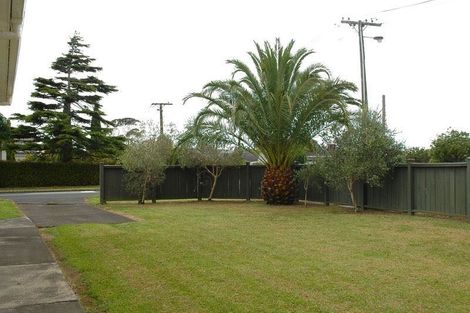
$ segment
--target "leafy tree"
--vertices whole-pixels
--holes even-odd
[[[211,176],[211,189],[208,199],[211,202],[217,183],[218,179],[222,173],[225,167],[232,165],[238,165],[243,164],[242,151],[235,147],[231,147],[224,137],[219,133],[213,133],[203,132],[190,124],[186,128],[186,130],[179,138],[177,157],[179,162],[182,166],[193,167],[201,167]]]
[[[365,119],[362,114],[354,114],[349,124],[339,136],[335,139],[336,147],[328,157],[318,159],[322,174],[325,178],[328,184],[337,188],[341,188],[347,186],[355,210],[357,210],[357,203],[353,188],[355,183],[362,181],[372,186],[380,186],[384,177],[389,173],[390,169],[400,162],[402,158],[403,145],[395,140],[395,133],[382,124],[379,114],[371,111]]]
[[[127,171],[126,178],[126,182],[128,190],[138,195],[140,204],[144,204],[147,192],[149,188],[154,188],[159,184],[163,182],[165,177],[165,170],[168,164],[172,150],[172,143],[170,139],[164,136],[160,136],[157,138],[147,138],[141,141],[136,141],[129,144],[125,149],[119,159],[123,167]]]
[[[413,160],[413,162],[424,163],[429,163],[431,158],[429,149],[418,147],[414,147],[407,149],[405,152],[405,159],[408,160]]]
[[[197,116],[196,125],[209,131],[225,133],[225,137],[234,145],[238,145],[260,157],[267,166],[262,184],[263,199],[269,204],[292,204],[295,199],[295,186],[294,175],[291,167],[294,161],[303,154],[313,138],[329,127],[333,121],[344,121],[347,104],[358,104],[348,93],[357,90],[353,84],[339,79],[333,79],[328,69],[320,64],[304,65],[304,60],[314,52],[306,49],[293,50],[294,40],[285,47],[277,39],[274,46],[267,42],[262,46],[256,43],[256,52],[248,53],[254,67],[254,71],[246,64],[238,60],[226,61],[234,67],[232,79],[210,82],[204,86],[202,91],[188,95],[185,99],[198,98],[205,100],[208,104]]]
[[[10,140],[11,136],[11,129],[9,120],[0,113],[0,152],[3,148],[4,149],[6,142],[8,142]]]
[[[29,150],[36,150],[38,154],[44,154],[64,162],[68,162],[75,158],[94,156],[112,155],[123,146],[119,138],[110,138],[110,129],[111,123],[105,119],[100,102],[103,96],[111,93],[117,90],[114,86],[108,85],[94,75],[103,69],[92,65],[94,59],[84,54],[82,50],[88,47],[77,32],[68,41],[68,51],[53,62],[51,67],[57,74],[52,78],[36,78],[34,82],[35,90],[31,93],[32,100],[27,104],[32,113],[27,115],[17,114],[15,118],[26,124],[17,128],[17,137],[30,138],[34,144],[23,147]]]
[[[433,140],[430,151],[432,160],[434,162],[458,162],[465,161],[467,157],[470,157],[470,134],[466,132],[449,129],[446,132],[438,135],[436,139]]]
[[[139,120],[132,118],[126,117],[128,118],[121,118],[112,120],[112,124],[114,125],[113,134],[126,138],[127,143],[128,142],[132,141],[135,137],[139,135],[141,130],[137,127],[141,123]]]

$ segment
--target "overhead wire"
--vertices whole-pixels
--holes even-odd
[[[417,6],[428,3],[437,1],[439,0],[427,0],[423,1],[411,4],[401,6],[388,9],[375,12],[376,13],[384,13],[399,10],[406,8],[408,8],[412,7]]]

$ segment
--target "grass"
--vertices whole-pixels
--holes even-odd
[[[48,187],[27,187],[5,188],[0,188],[0,193],[11,193],[32,192],[37,192],[58,191],[80,191],[99,190],[99,186],[52,186]]]
[[[200,202],[180,203],[162,202],[155,205],[115,204],[107,205],[112,211],[133,216],[140,222],[112,225],[69,225],[45,230],[61,261],[77,274],[75,282],[89,312],[467,312],[470,305],[470,224],[462,221],[373,212],[356,214],[344,208],[312,206],[267,206],[261,203],[223,202]]]
[[[21,213],[13,202],[9,200],[4,199],[0,199],[0,219],[6,219],[20,217],[23,215]]]

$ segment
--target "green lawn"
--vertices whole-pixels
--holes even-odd
[[[85,225],[63,226],[46,230],[63,263],[80,274],[74,276],[80,293],[90,312],[379,312],[468,312],[470,305],[470,223],[463,221],[393,214],[373,213],[355,214],[346,209],[331,207],[304,206],[285,207],[267,206],[261,203],[204,202],[176,203],[167,202],[154,205],[115,204],[107,206],[117,212],[134,216],[138,222],[116,225]]]
[[[22,215],[13,202],[9,200],[4,199],[0,199],[0,219],[3,219],[14,218],[22,216]]]

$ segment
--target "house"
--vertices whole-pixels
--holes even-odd
[[[14,87],[19,49],[21,28],[23,20],[24,4],[24,0],[0,0],[0,106],[11,105],[11,103]]]
[[[0,0],[0,111],[2,106],[7,106],[11,105],[15,81],[20,42],[21,26],[22,26],[24,10],[24,0]],[[6,152],[0,150],[0,160],[6,160]]]

